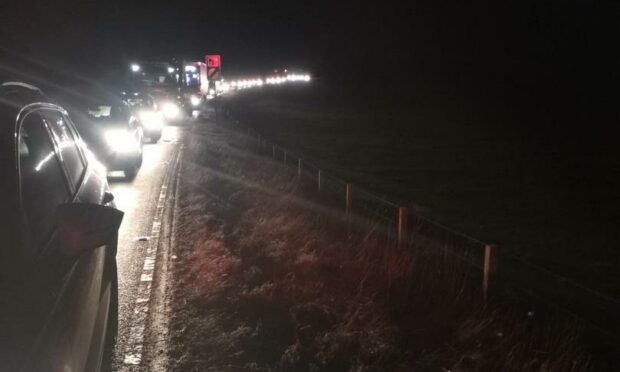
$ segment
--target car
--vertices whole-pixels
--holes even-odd
[[[118,291],[116,267],[117,235],[124,214],[116,208],[107,181],[105,170],[85,145],[65,109],[53,103],[38,89],[25,83],[5,82],[0,85],[0,166],[3,172],[0,181],[0,282],[0,371],[101,371],[109,358],[118,326]]]
[[[162,132],[164,124],[164,119],[163,115],[155,101],[154,97],[149,94],[138,92],[127,92],[123,91],[121,94],[132,109],[133,115],[139,119],[144,130],[144,135],[150,143],[157,143],[162,136]]]
[[[71,102],[71,113],[75,116],[78,127],[89,147],[109,171],[123,171],[127,180],[134,180],[142,164],[143,158],[144,130],[139,118],[133,114],[131,108],[127,102],[115,96],[100,96],[89,94],[79,101]]]
[[[157,92],[152,94],[159,109],[162,113],[165,120],[166,124],[178,124],[183,123],[185,117],[182,104],[179,97],[169,93],[163,92]]]

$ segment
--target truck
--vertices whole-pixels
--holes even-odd
[[[207,67],[204,62],[196,61],[177,60],[173,59],[169,62],[138,61],[130,64],[128,72],[128,82],[131,90],[155,97],[165,116],[168,121],[179,120],[201,110],[209,97],[215,95],[215,85],[207,79]]]
[[[207,66],[204,62],[198,61],[191,61],[183,64],[184,75],[182,81],[182,95],[186,105],[187,109],[193,111],[204,106],[206,100],[215,94],[215,85],[207,79]]]

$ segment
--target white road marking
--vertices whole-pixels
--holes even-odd
[[[152,224],[150,236],[140,241],[148,241],[148,246],[147,248],[135,302],[134,313],[130,325],[131,330],[125,351],[123,360],[123,364],[128,365],[137,366],[142,363],[146,324],[147,322],[152,289],[153,276],[156,262],[156,257],[159,240],[162,219],[167,195],[168,183],[170,179],[173,168],[169,168],[166,172],[161,186],[155,214]],[[177,150],[175,157],[179,156]]]

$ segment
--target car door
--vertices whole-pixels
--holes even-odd
[[[33,308],[31,319],[36,319],[37,329],[32,329],[36,340],[33,347],[34,353],[32,370],[61,371],[82,371],[87,359],[99,301],[105,256],[104,247],[86,252],[78,258],[64,257],[60,252],[54,226],[56,208],[61,204],[73,201],[84,173],[85,165],[79,151],[75,152],[75,144],[64,130],[60,111],[43,107],[29,112],[23,117],[18,137],[19,149],[20,192],[22,207],[26,222],[24,235],[31,236],[29,243],[32,260],[32,271],[27,285],[31,294],[30,303]]]

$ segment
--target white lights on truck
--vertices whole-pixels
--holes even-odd
[[[200,97],[196,95],[192,95],[190,98],[190,102],[193,106],[197,106],[201,103],[201,99]]]

